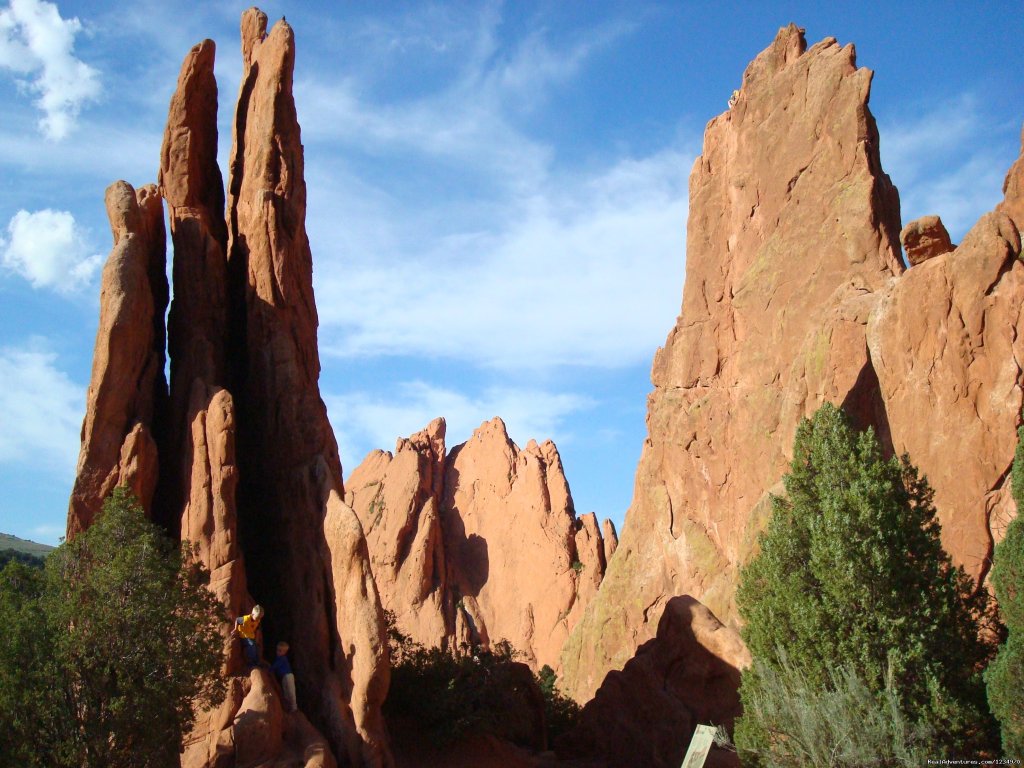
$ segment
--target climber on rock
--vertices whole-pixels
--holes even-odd
[[[260,651],[258,641],[258,636],[263,615],[263,608],[259,605],[255,605],[250,613],[237,618],[233,632],[240,639],[244,656],[250,670],[260,664]]]
[[[286,712],[292,713],[297,710],[295,683],[294,677],[287,654],[289,649],[289,644],[284,641],[279,641],[276,647],[276,656],[271,666],[281,685]]]

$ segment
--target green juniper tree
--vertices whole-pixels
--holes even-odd
[[[747,714],[737,725],[736,745],[770,765],[799,765],[786,757],[790,735],[780,731],[778,722],[756,716],[756,703],[769,681],[763,670],[782,671],[783,664],[815,691],[834,690],[837,680],[856,678],[878,697],[879,707],[884,707],[887,688],[915,733],[932,733],[931,747],[946,754],[975,755],[992,745],[993,724],[986,705],[980,672],[992,650],[978,641],[978,620],[988,601],[942,548],[931,489],[905,457],[886,459],[872,431],[856,434],[842,411],[827,403],[798,427],[789,475],[784,476],[785,497],[773,498],[773,514],[760,540],[760,553],[743,569],[736,602],[745,625],[742,635],[757,663],[742,677],[741,696]],[[863,756],[859,759],[886,764],[884,756]]]
[[[208,575],[186,547],[183,551],[147,520],[128,492],[118,488],[106,502],[102,513],[89,529],[51,553],[41,574],[15,563],[0,573],[0,752],[0,765],[51,766],[165,767],[178,765],[182,738],[194,721],[196,708],[220,703],[226,686],[219,674],[223,644],[220,629],[224,611],[207,587]]]
[[[1013,497],[1019,514],[1008,526],[1004,540],[996,547],[991,578],[999,604],[999,609],[1008,630],[1008,634],[996,657],[985,673],[989,704],[1000,724],[1004,756],[1010,758],[1024,758],[1024,633],[1024,518],[1021,514],[1024,509],[1024,427],[1018,433],[1018,444],[1011,477]]]

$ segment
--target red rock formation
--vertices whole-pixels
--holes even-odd
[[[1021,155],[1008,172],[1003,185],[1004,199],[997,207],[996,211],[1004,213],[1012,219],[1019,230],[1024,230],[1024,127],[1022,127],[1021,138]]]
[[[470,440],[445,455],[445,422],[440,418],[407,440],[399,439],[394,454],[374,450],[348,479],[346,500],[356,511],[366,533],[383,605],[395,613],[397,628],[422,645],[448,647],[508,639],[535,670],[546,664],[557,669],[561,646],[599,586],[605,570],[605,547],[593,513],[577,519],[556,447],[549,441],[540,446],[531,440],[524,451],[511,442],[500,418],[481,425]]]
[[[857,402],[856,391],[870,375],[864,328],[868,315],[862,299],[902,271],[898,256],[898,197],[879,164],[877,132],[867,104],[871,72],[855,66],[853,46],[841,47],[830,37],[806,51],[802,31],[790,25],[747,67],[734,107],[707,124],[703,152],[691,172],[685,287],[681,315],[653,364],[654,393],[649,397],[648,435],[637,472],[634,497],[618,549],[601,590],[563,655],[567,688],[580,700],[589,699],[609,669],[619,669],[652,634],[667,601],[676,594],[692,594],[727,623],[735,620],[734,593],[738,566],[748,557],[767,506],[766,493],[784,472],[796,424],[825,400]]]
[[[1006,214],[991,213],[979,220],[956,250],[909,269],[880,299],[869,323],[869,343],[886,409],[893,445],[898,454],[905,452],[933,486],[944,546],[977,580],[986,577],[994,545],[1015,513],[1007,480],[1017,441],[1015,429],[1024,399],[1021,391],[1024,344],[1019,330],[1024,329],[1024,265],[1018,259],[1022,244],[1016,227]]]
[[[89,527],[109,493],[118,485],[129,486],[146,510],[150,510],[158,477],[157,432],[154,426],[155,415],[166,396],[163,326],[168,291],[165,276],[165,239],[162,204],[155,188],[151,185],[136,190],[122,180],[108,187],[105,198],[114,244],[103,271],[100,304],[101,308],[76,479],[70,501],[67,530],[69,538]]]
[[[951,242],[948,233],[938,216],[925,216],[906,225],[900,233],[900,240],[906,254],[908,262],[911,266],[915,266],[930,258],[947,253],[953,250],[955,246]]]
[[[167,526],[180,532],[182,539],[198,544],[200,557],[211,573],[211,587],[233,617],[253,603],[247,594],[243,559],[237,533],[236,496],[238,477],[235,454],[235,411],[233,398],[226,388],[225,352],[227,345],[226,233],[223,184],[217,162],[217,88],[214,72],[215,44],[209,39],[193,47],[183,62],[176,91],[171,99],[161,152],[159,187],[167,205],[174,251],[173,268],[174,298],[169,312],[168,345],[171,364],[169,437],[162,461],[167,470],[162,490],[167,504]],[[236,648],[228,667],[231,672],[238,672],[240,661]]]
[[[181,761],[182,768],[199,768],[229,766],[240,768],[295,768],[336,768],[337,764],[326,741],[301,712],[287,713],[283,709],[278,689],[268,670],[256,668],[246,678],[233,678],[227,699],[212,718],[217,725],[212,738],[204,734],[188,745]]]
[[[606,565],[609,563],[618,546],[618,536],[613,522],[609,519],[605,519],[602,526],[604,545],[604,553]]]
[[[440,512],[444,483],[445,447],[445,421],[436,418],[425,430],[397,443],[394,455],[381,451],[373,451],[351,475],[346,483],[346,501],[356,512],[364,529],[383,608],[395,613],[396,626],[405,634],[424,645],[448,645],[454,632],[453,603],[448,592]]]
[[[266,35],[266,15],[252,8],[242,16],[242,47],[245,66],[234,123],[228,202],[229,289],[234,295],[231,323],[240,346],[233,359],[239,417],[240,508],[254,510],[239,521],[251,592],[267,607],[266,633],[289,640],[297,658],[296,679],[300,707],[327,733],[337,753],[346,753],[353,764],[381,765],[391,763],[379,714],[388,679],[382,611],[370,573],[369,558],[357,517],[342,501],[343,488],[337,447],[318,388],[317,318],[312,289],[312,259],[304,225],[306,201],[301,140],[292,91],[295,50],[293,30],[282,20]]]
[[[656,636],[642,645],[621,671],[612,671],[580,714],[579,725],[557,745],[559,754],[599,758],[616,767],[679,768],[697,724],[722,724],[731,730],[734,719],[741,713],[738,691],[740,670],[751,663],[750,656],[737,633],[719,622],[710,611],[691,597],[681,596],[670,599],[661,616]],[[735,754],[722,753],[707,765],[738,765]]]
[[[246,582],[267,610],[263,630],[267,641],[288,638],[295,656],[299,705],[329,738],[330,746],[304,715],[282,716],[270,678],[258,670],[245,683],[234,677],[225,705],[200,715],[182,760],[191,767],[237,764],[332,766],[331,748],[349,766],[391,765],[380,709],[389,682],[383,622],[364,539],[355,514],[344,503],[337,449],[318,390],[319,367],[309,245],[304,230],[305,202],[301,144],[291,91],[294,44],[291,28],[281,22],[265,37],[266,16],[253,8],[243,16],[244,77],[235,122],[229,224],[224,223],[224,190],[216,160],[217,140],[213,42],[201,42],[186,56],[171,104],[161,155],[160,191],[167,201],[175,254],[173,270],[175,290],[167,342],[171,359],[170,398],[163,377],[165,282],[162,208],[154,186],[136,192],[121,181],[107,192],[115,245],[106,269],[90,407],[83,430],[82,462],[69,517],[69,533],[85,528],[114,484],[130,484],[150,511],[158,476],[160,509],[152,509],[154,519],[193,543],[211,572],[211,588],[235,616],[252,605]],[[231,641],[226,673],[238,670],[237,650]]]

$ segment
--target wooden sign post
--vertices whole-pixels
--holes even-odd
[[[690,743],[689,747],[683,761],[681,768],[702,768],[711,749],[717,729],[715,726],[703,725],[698,725]]]

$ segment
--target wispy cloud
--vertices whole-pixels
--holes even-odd
[[[83,27],[77,18],[63,19],[56,4],[38,0],[11,0],[10,5],[0,11],[0,67],[22,78],[21,83],[25,90],[37,95],[36,106],[44,113],[38,124],[45,137],[54,141],[62,140],[71,132],[83,104],[99,97],[101,90],[98,71],[74,56],[74,40]]]
[[[0,463],[29,463],[36,467],[43,465],[64,473],[73,472],[77,457],[82,416],[84,412],[84,387],[76,384],[56,365],[56,355],[49,351],[45,342],[34,340],[23,346],[0,348]]]
[[[939,215],[955,241],[960,239],[982,214],[992,209],[1002,198],[1002,182],[1012,160],[1018,126],[996,126],[986,112],[984,104],[970,93],[918,111],[911,117],[880,122],[881,145],[883,165],[900,191],[903,224],[925,215]]]
[[[647,360],[664,339],[666,320],[678,312],[684,267],[687,176],[694,154],[673,148],[642,159],[622,159],[610,168],[541,184],[531,196],[509,200],[506,205],[475,209],[475,222],[456,206],[426,204],[423,217],[403,221],[386,202],[353,201],[353,216],[345,216],[346,200],[334,198],[332,224],[314,232],[314,243],[331,243],[332,253],[319,252],[316,280],[324,353],[342,356],[406,355],[450,358],[498,369],[583,365],[615,368]]]
[[[344,464],[349,473],[372,449],[392,450],[397,438],[407,436],[422,429],[436,416],[444,416],[447,424],[447,443],[449,448],[468,439],[474,430],[484,422],[500,415],[514,441],[523,446],[530,439],[552,439],[561,444],[571,443],[572,435],[565,429],[565,422],[570,415],[594,406],[593,400],[579,395],[526,388],[490,387],[473,396],[451,389],[431,385],[422,381],[411,381],[398,384],[392,393],[357,392],[324,396],[338,440]]]
[[[445,73],[421,89],[414,78],[396,93],[356,65],[340,80],[315,73],[297,86],[307,150],[310,235],[317,259],[316,283],[324,353],[345,357],[406,356],[452,359],[496,369],[528,368],[536,371],[564,365],[618,367],[649,359],[666,332],[666,320],[678,311],[684,264],[687,177],[698,145],[697,136],[677,140],[647,155],[636,155],[621,147],[612,157],[588,165],[560,156],[531,118],[532,110],[585,71],[590,60],[635,28],[631,21],[610,21],[554,42],[542,26],[530,27],[510,40],[501,37],[501,14],[491,4],[476,16],[442,27],[441,37],[429,36],[406,16],[391,27],[376,25],[360,37],[379,71],[412,48],[431,70]],[[338,142],[350,149],[339,160]]]
[[[87,285],[101,264],[102,256],[91,252],[84,235],[70,212],[46,209],[32,213],[24,210],[18,211],[10,221],[7,228],[9,240],[0,239],[0,262],[6,270],[19,274],[37,288],[50,288],[62,293],[71,293]]]

